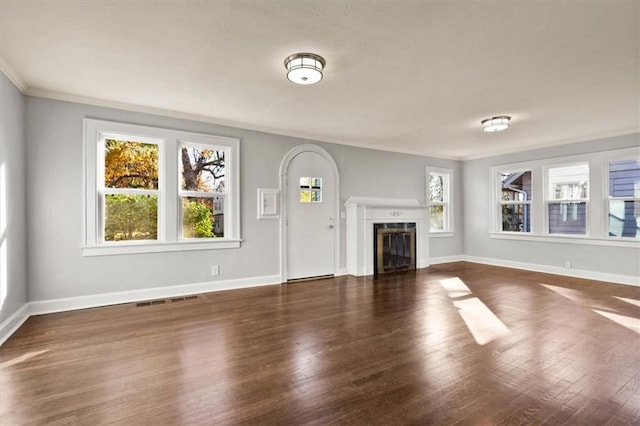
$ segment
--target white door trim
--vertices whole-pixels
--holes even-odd
[[[281,215],[280,220],[280,270],[281,282],[287,282],[288,278],[287,259],[288,259],[287,234],[287,228],[286,224],[288,219],[287,201],[289,196],[287,174],[289,166],[292,160],[298,155],[305,152],[312,152],[320,155],[328,162],[332,170],[335,183],[334,194],[334,232],[333,236],[334,242],[334,275],[339,275],[340,253],[340,216],[339,173],[336,163],[328,152],[319,146],[311,144],[303,144],[295,147],[288,152],[284,157],[280,166],[280,191],[281,195],[280,206]]]

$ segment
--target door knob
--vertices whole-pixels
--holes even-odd
[[[332,225],[327,226],[331,229],[332,229],[335,227]]]

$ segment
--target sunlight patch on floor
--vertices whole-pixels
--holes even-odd
[[[483,345],[510,334],[508,327],[477,297],[468,297],[474,294],[459,277],[440,280],[441,285],[451,299],[461,317],[477,343]]]
[[[453,298],[467,296],[472,294],[471,290],[470,290],[459,277],[453,278],[440,280],[441,285],[445,290],[450,298]]]
[[[628,298],[618,297],[619,296],[614,296],[614,298],[634,305],[640,307],[640,300]]]
[[[640,334],[640,319],[635,318],[610,312],[593,309],[593,313],[594,312],[619,324],[639,334]]]
[[[582,302],[584,299],[581,291],[573,289],[562,287],[545,284],[539,284],[542,286],[570,300],[576,302]]]
[[[616,311],[618,310],[610,306],[604,306],[600,303],[592,303],[590,306],[592,311],[619,324],[639,334],[640,334],[640,319],[611,312],[612,310]],[[581,291],[573,289],[545,284],[539,284],[544,287],[572,301],[580,303],[584,303],[585,299]],[[612,297],[616,299],[640,307],[640,300],[615,296]]]
[[[26,361],[36,357],[40,355],[49,351],[49,349],[44,349],[46,350],[34,351],[28,352],[24,354],[10,360],[4,362],[0,364],[0,369],[2,369],[10,367]]]
[[[480,345],[484,345],[499,338],[510,334],[509,330],[503,322],[477,297],[454,301],[454,306],[459,309],[459,313],[476,341]]]

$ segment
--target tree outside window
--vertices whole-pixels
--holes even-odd
[[[159,149],[159,144],[111,138],[105,138],[104,143],[104,187],[102,191],[102,199],[104,207],[103,234],[104,241],[147,240],[158,240],[158,195],[159,173],[158,167]]]
[[[443,169],[427,168],[427,200],[429,215],[430,233],[439,233],[452,232],[451,192],[452,170],[448,169]]]
[[[239,139],[169,129],[91,119],[84,121],[85,133],[85,244],[82,250],[85,256],[191,250],[240,248],[239,155]]]
[[[221,147],[206,147],[184,143],[181,147],[181,174],[180,191],[182,214],[182,238],[205,238],[224,237],[224,212],[226,192],[225,185],[225,150]]]

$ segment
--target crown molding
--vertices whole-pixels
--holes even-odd
[[[28,86],[24,79],[17,73],[14,69],[6,60],[1,54],[0,57],[0,70],[23,94],[27,94],[28,90]]]
[[[631,128],[592,135],[586,135],[550,141],[539,144],[495,150],[490,153],[470,156],[448,156],[426,151],[421,151],[391,147],[382,145],[386,141],[382,140],[377,143],[368,143],[342,140],[337,138],[327,137],[322,137],[305,133],[229,120],[220,119],[208,116],[134,104],[95,98],[31,87],[27,85],[16,73],[10,74],[4,69],[11,70],[11,66],[6,66],[6,62],[0,62],[0,68],[7,76],[25,95],[30,96],[77,103],[149,114],[212,124],[288,137],[296,138],[316,142],[321,142],[394,153],[412,155],[429,158],[457,161],[467,161],[536,150],[606,138],[622,136],[640,133],[640,126]]]
[[[555,140],[533,145],[528,145],[519,149],[514,149],[494,150],[489,154],[485,154],[473,156],[466,156],[459,159],[462,161],[467,161],[493,157],[523,152],[533,151],[540,149],[549,148],[595,140],[636,134],[640,134],[640,127],[635,127],[621,130],[608,132],[592,135],[575,137]]]
[[[337,138],[325,137],[298,132],[230,120],[218,119],[213,117],[159,108],[89,97],[37,88],[29,87],[25,95],[56,100],[71,102],[150,114],[174,118],[207,123],[266,133],[318,142],[322,142],[381,151],[458,161],[462,157],[444,156],[421,151],[394,148],[371,143],[366,143],[342,140]]]

